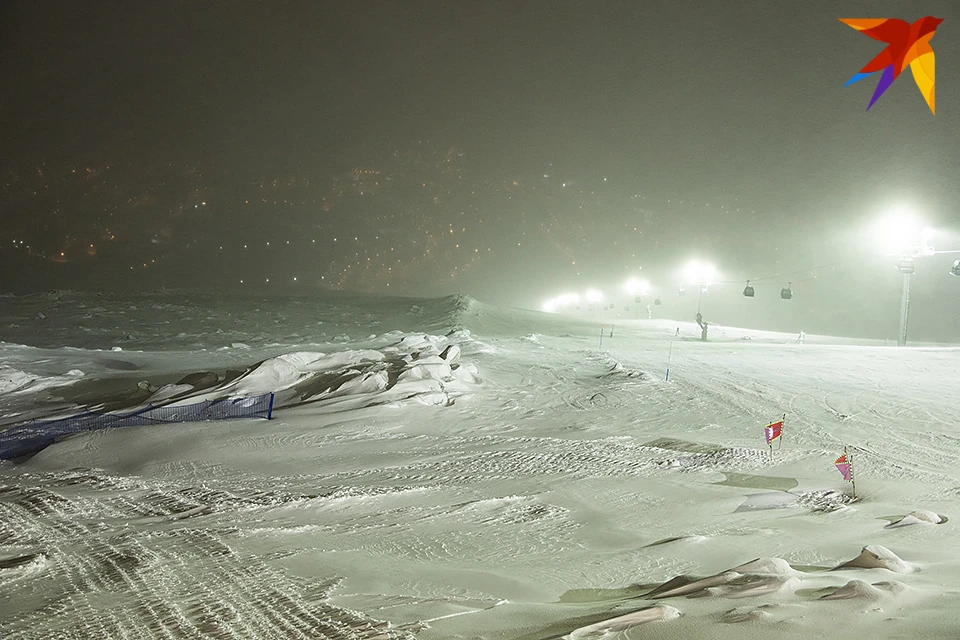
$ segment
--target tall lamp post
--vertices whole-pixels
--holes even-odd
[[[915,271],[914,261],[912,257],[901,259],[897,266],[898,270],[903,276],[903,284],[900,309],[900,314],[897,346],[906,346],[910,297],[910,288],[911,276]]]
[[[931,242],[933,230],[928,227],[921,229],[913,217],[907,214],[897,214],[887,219],[881,228],[888,253],[900,256],[896,268],[903,276],[897,345],[906,346],[909,316],[911,276],[915,273],[915,258],[934,255],[936,252]]]
[[[645,280],[640,280],[636,278],[631,278],[624,284],[623,288],[627,295],[632,297],[632,302],[637,308],[637,318],[639,318],[639,308],[641,301],[641,296],[647,295],[650,287],[648,282]]]
[[[696,321],[701,329],[701,340],[707,341],[708,323],[703,320],[701,311],[702,309],[702,297],[707,291],[709,286],[716,277],[716,271],[713,265],[694,260],[688,264],[684,272],[685,282],[694,283],[698,286],[698,299]]]
[[[704,263],[694,260],[689,263],[684,271],[684,282],[698,285],[698,302],[697,313],[700,314],[702,309],[702,300],[703,294],[707,292],[708,288],[716,276],[716,269],[712,264]]]

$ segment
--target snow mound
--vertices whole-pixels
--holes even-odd
[[[774,603],[770,603],[754,607],[744,606],[728,610],[721,615],[721,621],[725,623],[774,623],[779,622],[794,615],[801,615],[807,609],[800,605],[793,605]]]
[[[793,569],[787,561],[781,558],[758,558],[749,562],[727,570],[744,574],[761,574],[784,575],[796,576],[800,573]]]
[[[0,366],[0,394],[9,393],[33,393],[45,389],[72,384],[85,375],[83,371],[75,368],[60,376],[43,376],[31,374],[9,366]]]
[[[730,623],[767,622],[772,621],[773,617],[771,613],[760,607],[755,608],[745,607],[738,607],[724,613],[721,618],[721,622]]]
[[[921,525],[942,524],[947,521],[947,518],[931,511],[923,510],[916,510],[909,513],[898,520],[890,523],[883,528],[887,529],[896,528],[905,526],[921,524]]]
[[[700,598],[720,597],[731,598],[739,598],[754,597],[781,592],[793,593],[800,586],[799,573],[782,558],[759,558],[706,578],[691,580],[685,576],[678,576],[652,590],[645,596],[652,599],[659,599],[675,597]]]
[[[764,596],[776,593],[793,593],[800,586],[800,579],[792,577],[765,575],[744,575],[717,589],[709,589],[701,597],[718,596],[729,598],[744,598]],[[690,597],[696,597],[701,594],[696,594]]]
[[[899,595],[907,591],[908,587],[902,583],[894,581],[880,582],[871,584],[862,580],[851,580],[831,593],[821,596],[820,600],[840,600],[855,599],[875,601],[886,597]]]
[[[842,509],[849,503],[853,502],[853,498],[842,491],[830,489],[828,490],[820,490],[805,492],[798,495],[797,502],[798,506],[808,508],[815,512],[819,512],[823,513],[835,511]]]
[[[863,547],[861,552],[857,557],[838,566],[836,569],[847,568],[858,568],[871,569],[880,568],[903,574],[911,573],[914,569],[890,550],[880,545],[871,545]]]
[[[670,589],[657,593],[656,589],[647,596],[654,599],[658,599],[682,596],[689,596],[705,590],[711,588],[731,582],[741,577],[738,572],[727,571],[716,575],[701,579]],[[671,582],[660,585],[665,586]]]
[[[21,389],[38,379],[38,377],[6,366],[0,367],[0,393],[7,393]]]
[[[682,613],[677,609],[668,605],[658,605],[577,629],[564,637],[570,640],[599,637],[624,631],[652,622],[672,620],[679,618]]]
[[[48,555],[42,553],[33,553],[10,558],[0,559],[0,581],[6,582],[32,576],[44,570],[49,563]]]
[[[238,375],[217,384],[215,374],[192,374],[175,383],[154,390],[147,382],[143,388],[153,393],[147,401],[153,406],[181,406],[227,398],[250,398],[274,393],[274,409],[309,403],[325,403],[334,405],[340,410],[379,405],[397,406],[408,401],[434,406],[448,406],[481,380],[476,365],[461,361],[462,347],[446,337],[418,333],[399,336],[399,340],[381,349],[350,349],[332,353],[298,351],[281,354],[254,364]]]

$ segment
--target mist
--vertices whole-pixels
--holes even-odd
[[[610,312],[635,317],[638,309],[620,289],[631,276],[650,282],[657,316],[689,320],[696,312],[696,287],[678,297],[683,266],[695,258],[715,265],[719,276],[700,305],[707,321],[769,329],[896,339],[901,288],[895,259],[867,240],[883,218],[896,208],[937,229],[936,250],[959,250],[956,101],[960,100],[946,61],[934,116],[909,76],[897,81],[868,112],[869,80],[845,87],[844,82],[876,54],[878,44],[839,22],[835,3],[815,2],[789,7],[754,1],[707,11],[693,2],[628,4],[546,2],[443,6],[427,3],[287,3],[278,8],[252,3],[199,7],[190,3],[147,3],[135,8],[13,3],[3,6],[2,69],[8,88],[0,105],[2,147],[0,204],[4,290],[21,293],[59,288],[146,290],[158,288],[303,294],[331,290],[413,296],[467,293],[488,303],[536,309],[560,293],[602,289]],[[912,290],[910,332],[914,338],[945,343],[960,339],[960,279],[948,276],[955,254],[919,257]],[[941,60],[956,58],[953,3],[935,2],[923,10],[946,19],[932,44]],[[844,7],[849,14],[897,13],[899,4]],[[749,278],[758,287],[755,299],[739,295]],[[778,296],[789,282],[796,295],[789,301]]]

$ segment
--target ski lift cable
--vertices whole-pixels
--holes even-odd
[[[822,279],[824,276],[812,276],[807,278],[797,279],[791,279],[790,282],[792,284],[796,284],[814,280]],[[777,282],[770,282],[760,283],[755,286],[760,286],[763,287],[768,286],[783,287],[783,281],[779,281]],[[753,280],[750,280],[751,286],[754,286]]]
[[[822,265],[796,271],[778,274],[770,276],[749,279],[752,284],[760,281],[767,280],[781,279],[792,275],[811,272],[811,271],[843,265],[859,261],[857,259],[851,259],[835,263]],[[729,281],[717,282],[713,284],[738,284],[744,280],[737,280],[735,281]],[[799,280],[794,282],[802,282],[811,279],[815,279],[815,277]],[[774,284],[772,283],[762,283],[765,284]]]

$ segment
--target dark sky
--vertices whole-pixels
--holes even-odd
[[[954,229],[946,241],[960,249],[960,180],[960,29],[960,4],[951,0],[912,2],[761,1],[711,2],[681,0],[419,2],[411,0],[241,2],[4,2],[0,11],[0,147],[7,163],[89,157],[108,162],[123,158],[197,160],[241,171],[254,164],[321,158],[349,163],[373,149],[408,146],[422,139],[468,151],[474,172],[559,165],[574,179],[606,175],[623,190],[657,194],[657,203],[673,196],[692,202],[743,202],[759,214],[748,221],[770,246],[794,244],[790,259],[770,267],[780,270],[832,262],[865,223],[896,203],[912,204],[931,224]],[[912,21],[927,14],[945,19],[932,42],[937,58],[937,116],[931,114],[908,72],[866,113],[876,80],[842,85],[884,47],[836,20],[840,17],[896,17]],[[738,277],[758,263],[758,255],[739,256],[736,228],[721,239],[720,261]],[[533,286],[545,276],[533,269],[523,286]],[[487,282],[504,276],[494,270],[483,272]],[[683,262],[685,247],[677,246],[677,262]],[[559,277],[545,288],[565,286]],[[517,291],[513,300],[534,294]]]

